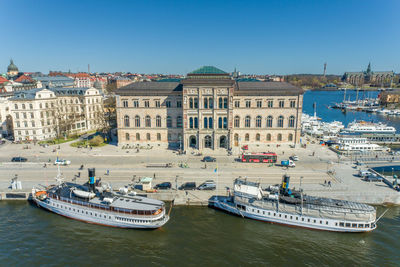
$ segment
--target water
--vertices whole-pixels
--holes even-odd
[[[174,207],[171,220],[159,230],[129,230],[93,225],[73,220],[45,211],[25,202],[13,202],[1,201],[0,206],[0,263],[7,266],[24,265],[59,265],[63,266],[100,265],[104,266],[125,264],[139,266],[223,266],[235,264],[236,266],[259,265],[305,265],[312,266],[331,265],[350,266],[397,265],[400,258],[398,251],[400,250],[400,208],[392,208],[380,222],[377,229],[371,233],[355,234],[348,234],[317,231],[270,224],[229,215],[223,212],[204,207]]]
[[[400,130],[400,116],[389,116],[373,113],[369,113],[358,111],[348,111],[345,113],[338,109],[329,109],[328,106],[336,102],[342,102],[344,91],[337,92],[333,91],[308,91],[304,94],[303,107],[303,112],[309,115],[314,115],[313,105],[315,101],[317,108],[317,116],[323,119],[323,121],[330,122],[335,120],[340,121],[346,126],[349,123],[355,120],[361,120],[385,123],[396,128],[398,133]],[[356,100],[356,90],[346,91],[347,99]],[[370,92],[365,92],[365,97],[377,98],[379,92],[375,91]],[[359,92],[359,98],[361,99],[363,95],[363,92]]]

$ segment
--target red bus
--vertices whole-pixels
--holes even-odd
[[[242,156],[241,161],[244,162],[250,162],[269,163],[276,163],[277,161],[277,154],[273,152],[260,152],[258,153],[243,153]]]

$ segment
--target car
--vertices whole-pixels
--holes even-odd
[[[216,183],[212,180],[208,180],[206,181],[197,187],[198,190],[215,190],[216,188]]]
[[[187,182],[183,184],[177,189],[182,190],[196,190],[196,183],[194,182]]]
[[[71,163],[72,162],[68,160],[56,159],[54,163],[54,165],[65,165],[63,166],[67,165],[70,165]]]
[[[293,161],[299,161],[299,157],[296,155],[294,155],[288,158],[291,159]]]
[[[383,178],[373,173],[372,173],[369,175],[364,177],[364,180],[370,182],[379,182],[383,181]]]
[[[27,158],[21,157],[14,157],[10,160],[13,162],[27,162]]]
[[[158,184],[153,187],[155,189],[171,189],[171,183],[169,182],[164,182],[159,184]]]
[[[216,162],[216,158],[210,156],[206,156],[201,160],[204,162]]]

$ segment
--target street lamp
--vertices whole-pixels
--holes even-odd
[[[177,181],[178,183],[178,177],[180,176],[176,175],[175,182],[175,186],[176,192],[178,190],[178,186]]]

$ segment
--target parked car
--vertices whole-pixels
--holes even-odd
[[[67,165],[70,165],[71,163],[72,162],[68,160],[56,159],[54,163],[54,165],[65,165],[63,166]]]
[[[293,161],[299,161],[299,157],[296,155],[294,155],[288,158],[291,159]]]
[[[13,162],[27,162],[27,158],[21,157],[14,157],[10,160]]]
[[[165,183],[161,183],[154,186],[154,189],[171,189],[171,183],[169,182],[163,182]]]
[[[371,174],[365,177],[364,178],[365,181],[372,182],[380,182],[384,179],[383,178],[373,173],[371,173]]]
[[[214,157],[209,156],[205,156],[202,160],[204,162],[216,162],[216,158]]]
[[[212,180],[208,180],[206,181],[197,187],[198,190],[215,190],[216,188],[216,183]]]
[[[286,167],[295,167],[296,165],[293,160],[282,160],[281,162],[281,166]]]
[[[372,175],[372,172],[371,172],[367,170],[359,170],[358,175],[358,176],[364,178],[362,177],[366,177]]]
[[[196,183],[194,182],[187,182],[183,184],[177,189],[182,190],[196,190]]]

